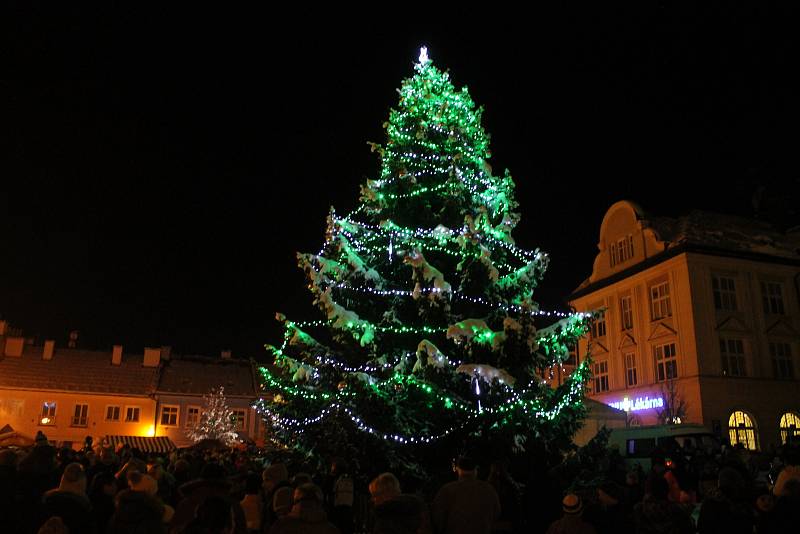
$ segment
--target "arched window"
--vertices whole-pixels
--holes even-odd
[[[753,450],[757,450],[757,442],[755,425],[750,415],[742,411],[737,410],[730,415],[729,422],[729,436],[731,445],[742,444],[746,449]]]
[[[786,445],[787,441],[794,443],[800,442],[800,416],[792,412],[788,412],[783,414],[780,420],[780,429],[781,443]]]

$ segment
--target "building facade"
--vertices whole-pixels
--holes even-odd
[[[258,439],[263,427],[251,405],[257,398],[254,366],[251,362],[232,359],[228,351],[221,359],[172,356],[168,348],[146,348],[142,354],[124,354],[122,346],[115,346],[111,352],[56,348],[54,341],[46,341],[42,347],[9,330],[6,321],[0,321],[0,427],[7,425],[18,433],[32,437],[41,430],[52,443],[79,448],[88,435],[97,443],[104,439],[122,440],[126,437],[167,437],[178,447],[191,445],[184,428],[203,410],[203,396],[214,387],[225,386],[229,402],[236,415],[241,439]]]
[[[221,359],[197,357],[186,357],[167,361],[162,367],[156,392],[157,408],[156,433],[167,436],[179,447],[189,446],[193,442],[186,436],[186,429],[192,426],[198,421],[203,410],[203,397],[213,388],[222,387],[228,405],[233,412],[237,431],[242,439],[258,440],[263,431],[263,423],[251,406],[257,397],[258,387],[254,365],[251,361],[237,360],[230,357],[230,352],[223,352]]]
[[[680,421],[704,424],[722,437],[753,450],[800,438],[800,359],[800,239],[798,234],[778,232],[765,223],[698,211],[682,218],[648,217],[634,202],[620,201],[609,208],[601,224],[598,250],[591,276],[567,298],[576,311],[605,310],[603,317],[595,322],[588,338],[581,341],[578,354],[591,353],[593,374],[590,397],[628,412],[632,425]]]

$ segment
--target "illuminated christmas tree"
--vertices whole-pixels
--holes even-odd
[[[228,445],[238,442],[239,438],[236,429],[236,423],[234,414],[227,402],[223,386],[210,391],[204,398],[204,405],[200,418],[195,425],[187,429],[186,436],[196,442],[206,439],[218,440]]]
[[[585,360],[561,386],[553,389],[545,381],[568,356],[568,347],[586,332],[591,315],[540,311],[532,296],[548,265],[546,253],[517,247],[511,234],[519,219],[511,175],[495,176],[489,164],[489,139],[481,124],[481,109],[476,107],[465,88],[457,91],[447,73],[435,68],[423,47],[413,76],[402,83],[399,105],[384,124],[388,139],[384,145],[369,143],[382,161],[379,177],[362,185],[359,207],[344,217],[331,210],[324,244],[318,254],[297,254],[323,318],[315,321],[292,321],[278,314],[286,329],[282,345],[271,347],[275,365],[261,369],[264,391],[272,393],[258,403],[280,442],[314,456],[340,455],[355,460],[363,472],[374,473],[387,468],[424,477],[425,468],[442,467],[460,450],[479,448],[507,457],[535,448],[556,451],[566,448],[582,417],[583,386],[589,372]]]

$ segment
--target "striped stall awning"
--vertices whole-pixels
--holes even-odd
[[[107,442],[115,449],[121,444],[126,444],[134,449],[138,449],[144,452],[166,453],[176,449],[175,445],[167,436],[155,437],[134,436],[122,435],[106,435]]]

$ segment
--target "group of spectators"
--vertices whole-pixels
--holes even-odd
[[[187,449],[165,454],[146,454],[124,445],[116,450],[103,444],[78,451],[53,448],[41,432],[30,451],[0,450],[0,532],[28,534],[130,533],[179,534],[336,534],[478,534],[524,532],[555,534],[603,534],[607,533],[668,534],[768,534],[800,531],[796,512],[800,507],[800,465],[797,448],[755,454],[731,447],[716,450],[674,446],[654,452],[648,470],[629,469],[618,455],[611,454],[597,462],[603,466],[590,483],[560,479],[556,471],[533,473],[523,486],[512,479],[505,464],[463,456],[453,463],[453,479],[427,492],[405,492],[397,476],[389,472],[367,476],[352,471],[344,459],[334,459],[324,472],[249,450],[221,449]]]

